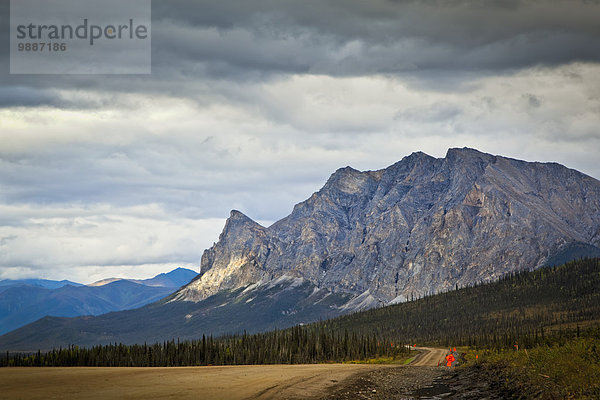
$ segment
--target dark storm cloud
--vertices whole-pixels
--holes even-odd
[[[0,82],[4,87],[0,106],[53,104],[52,100],[42,94],[34,100],[23,92],[13,97],[5,86],[101,90],[115,92],[172,93],[177,96],[203,97],[190,81],[210,81],[213,87],[218,80],[243,82],[269,80],[283,75],[308,73],[335,76],[366,76],[376,74],[397,75],[414,84],[441,89],[450,81],[467,81],[478,75],[491,75],[534,66],[554,66],[579,61],[597,63],[600,59],[600,6],[597,2],[465,1],[365,1],[355,0],[315,1],[258,0],[214,2],[210,1],[156,0],[152,3],[152,49],[153,74],[149,76],[10,76],[3,72]],[[1,3],[2,47],[8,47],[8,2]],[[7,51],[3,51],[3,70],[8,71]]]
[[[341,1],[261,1],[238,2],[154,2],[154,17],[159,26],[169,24],[174,35],[164,42],[167,35],[156,35],[158,53],[164,50],[180,59],[216,63],[243,70],[260,70],[297,73],[305,71],[332,75],[412,72],[429,69],[488,70],[525,67],[535,65],[553,65],[575,61],[599,61],[600,47],[598,42],[600,9],[595,2],[477,2],[469,1],[405,2],[345,0]],[[212,28],[216,34],[213,38],[182,34],[178,42],[177,27],[183,30]]]

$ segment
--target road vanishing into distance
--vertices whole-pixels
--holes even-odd
[[[450,352],[446,349],[425,347],[414,347],[412,348],[418,350],[422,352],[409,364],[412,366],[433,366],[446,365],[445,356]]]

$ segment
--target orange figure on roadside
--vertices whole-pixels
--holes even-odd
[[[451,367],[453,361],[454,363],[455,359],[455,358],[453,354],[451,353],[445,357],[447,361],[447,366],[450,367]]]

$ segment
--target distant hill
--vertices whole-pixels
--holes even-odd
[[[20,286],[25,285],[42,288],[51,289],[57,289],[67,285],[76,286],[83,286],[82,284],[66,280],[59,281],[42,279],[29,279],[13,280],[7,279],[5,280],[0,280],[0,292],[11,287],[16,286]]]
[[[192,279],[197,274],[193,271],[179,268],[168,273],[164,273],[148,280],[133,281],[118,279],[106,284],[95,286],[87,286],[66,281],[33,280],[1,281],[4,285],[0,287],[0,335],[47,316],[68,317],[98,315],[115,311],[119,311],[137,308],[164,298]]]
[[[148,286],[167,287],[178,288],[187,284],[195,277],[197,276],[197,272],[189,269],[182,268],[178,268],[168,273],[162,273],[152,278],[141,280],[117,278],[110,278],[101,280],[88,285],[91,286],[100,286],[120,280],[128,280],[128,281]]]
[[[195,271],[183,268],[178,268],[168,273],[162,273],[152,278],[143,280],[132,280],[133,282],[143,284],[147,286],[151,286],[170,287],[178,288],[187,284],[199,274]]]
[[[558,252],[552,255],[545,263],[546,266],[554,266],[561,265],[570,261],[587,258],[596,258],[600,257],[600,248],[585,243],[575,242],[565,246]]]

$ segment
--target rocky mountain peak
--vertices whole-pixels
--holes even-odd
[[[467,161],[479,161],[492,162],[496,160],[496,156],[482,152],[476,149],[465,147],[461,148],[448,148],[445,158],[450,161],[456,160]]]
[[[230,217],[228,218],[226,222],[226,226],[229,226],[230,228],[234,226],[247,225],[257,225],[257,223],[247,216],[241,212],[237,210],[232,210],[230,213]]]
[[[347,167],[338,169],[337,171],[332,174],[320,192],[339,191],[349,194],[355,194],[364,191],[368,185],[373,183],[380,178],[380,173],[370,171],[362,172],[348,166]]]
[[[224,289],[233,289],[282,276],[301,277],[318,288],[334,292],[343,292],[370,299],[369,303],[402,301],[413,296],[495,279],[509,272],[541,266],[557,254],[568,254],[574,244],[582,248],[596,248],[600,233],[600,182],[563,166],[525,162],[483,153],[472,148],[449,149],[444,159],[437,159],[420,152],[414,153],[383,170],[362,172],[350,167],[339,169],[331,176],[323,188],[295,207],[291,214],[266,229],[238,211],[233,210],[218,243],[204,252],[199,278],[179,292],[177,299],[197,301]]]
[[[419,163],[427,162],[431,162],[435,160],[435,158],[421,151],[416,151],[418,152],[414,152],[407,156],[403,158],[400,162],[411,162],[412,164]]]
[[[235,241],[237,237],[245,235],[248,232],[256,232],[266,229],[241,212],[237,210],[233,210],[230,213],[230,217],[226,221],[225,226],[221,235],[220,236],[220,240],[231,241],[231,240]]]
[[[439,164],[439,160],[422,152],[414,152],[392,165],[382,170],[378,171],[382,176],[383,184],[386,182],[398,182],[408,178],[410,181],[410,176],[413,172],[417,175],[421,175],[427,171],[433,171]]]
[[[497,157],[489,154],[483,153],[475,149],[464,147],[466,148],[452,148],[448,150],[444,160],[449,166],[452,169],[456,172],[463,171],[468,168],[471,176],[483,173],[486,167],[497,162]]]

